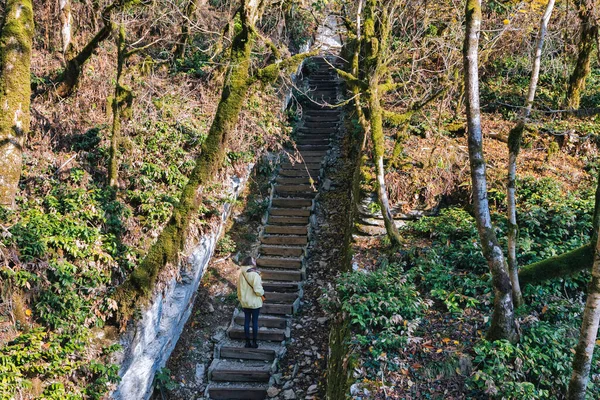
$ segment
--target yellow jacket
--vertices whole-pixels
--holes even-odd
[[[243,308],[248,308],[252,309],[261,308],[263,304],[262,297],[264,294],[264,290],[262,286],[262,280],[259,274],[255,271],[247,272],[253,266],[242,266],[238,279],[237,290],[238,299],[240,302]]]

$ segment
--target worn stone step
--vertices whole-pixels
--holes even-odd
[[[259,328],[258,336],[258,340],[273,341],[284,341],[289,336],[286,329],[267,328],[263,327],[264,328]],[[244,340],[245,338],[244,330],[243,326],[237,326],[237,325],[229,328],[227,332],[229,338],[239,340]]]
[[[289,185],[306,184],[310,184],[311,179],[307,176],[303,177],[277,177],[276,179],[276,183],[283,185]]]
[[[268,245],[306,245],[308,241],[307,235],[265,235],[261,237],[261,243]]]
[[[281,329],[285,329],[287,325],[287,320],[286,318],[267,315],[260,313],[258,322],[260,327]],[[241,310],[234,318],[234,322],[239,325],[243,327],[245,318],[244,314]],[[272,303],[276,303],[276,301],[272,301]]]
[[[298,136],[311,135],[318,135],[324,137],[330,138],[338,131],[338,127],[331,128],[317,127],[308,127],[304,126],[297,129]]]
[[[308,235],[308,226],[289,226],[269,225],[265,225],[265,233],[269,234],[292,235]]]
[[[307,164],[299,162],[293,164],[289,162],[285,162],[281,164],[281,168],[285,170],[295,169],[298,170],[309,170],[307,171],[316,170],[320,170],[322,164],[318,163],[311,163]]]
[[[327,151],[303,151],[299,153],[304,157],[324,157],[327,155]]]
[[[305,116],[304,119],[305,122],[320,123],[339,123],[341,118],[337,115],[323,115],[317,116],[319,115],[315,116]]]
[[[341,112],[339,108],[335,109],[330,109],[324,110],[312,109],[306,110],[302,113],[304,117],[309,116],[314,116],[335,115],[339,118],[341,116]]]
[[[330,149],[330,145],[297,145],[296,148],[301,151],[326,151]]]
[[[261,311],[266,314],[279,315],[292,315],[296,311],[293,303],[286,304],[274,303],[276,304],[269,303],[268,301],[264,303]]]
[[[294,270],[302,268],[302,262],[301,258],[285,257],[277,257],[259,256],[256,261],[257,266],[263,268],[289,269]]]
[[[223,346],[219,348],[219,358],[222,359],[253,360],[264,361],[273,361],[276,356],[276,352],[271,349],[263,349],[259,348],[255,349],[242,347],[242,345],[238,346]],[[285,321],[285,318],[276,318],[284,321]],[[242,325],[244,317],[241,317]]]
[[[268,382],[271,375],[271,363],[267,363],[259,361],[238,361],[222,359],[214,359],[209,369],[208,375],[211,381],[232,382]]]
[[[269,281],[263,281],[263,289],[267,292],[275,292],[288,294],[291,293],[296,293],[301,291],[302,282],[285,282],[277,281],[279,282]]]
[[[312,194],[317,192],[311,185],[306,184],[302,185],[303,184],[287,185],[278,184],[274,186],[276,193],[281,193],[292,194],[297,193],[301,194],[310,193]]]
[[[233,384],[229,383],[211,382],[207,387],[206,392],[209,398],[215,400],[264,400],[267,396],[268,385],[264,384],[260,384],[260,386],[250,386],[250,383],[237,383]]]
[[[309,223],[309,217],[301,216],[276,216],[270,215],[268,220],[268,224],[277,225],[303,225]]]
[[[330,143],[330,139],[328,138],[321,138],[313,139],[303,138],[299,138],[297,139],[296,140],[296,144],[299,145],[329,145]]]
[[[322,122],[306,121],[303,125],[301,130],[299,131],[308,130],[309,130],[314,132],[312,133],[319,133],[318,131],[313,131],[315,130],[319,129],[317,130],[333,129],[338,127],[339,123],[335,121],[331,122]]]
[[[303,208],[312,206],[312,200],[308,199],[294,198],[274,198],[272,201],[272,207],[291,208]]]
[[[318,169],[308,169],[310,170],[302,169],[282,169],[279,171],[279,175],[285,177],[311,177],[313,180],[317,180],[320,174],[320,168]]]
[[[265,296],[269,302],[274,303],[292,303],[296,301],[300,296],[300,292],[282,292],[268,291],[270,292],[265,291]]]
[[[324,158],[323,156],[318,156],[316,157],[304,157],[303,160],[306,163],[319,163],[319,164],[323,162]]]
[[[269,211],[269,215],[274,216],[301,216],[306,217],[310,216],[310,210],[305,209],[291,208],[271,208]]]
[[[264,281],[273,281],[282,282],[280,281],[289,282],[299,282],[303,280],[305,274],[303,269],[297,270],[284,270],[266,269],[260,272]]]

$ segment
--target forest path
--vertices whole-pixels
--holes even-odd
[[[215,345],[214,358],[208,370],[209,385],[206,390],[206,397],[213,399],[265,399],[269,388],[278,383],[273,375],[277,372],[279,360],[285,355],[287,343],[290,339],[293,315],[299,309],[303,295],[303,284],[307,277],[306,262],[306,251],[311,235],[311,216],[315,208],[315,200],[321,185],[324,162],[332,145],[331,140],[336,134],[341,124],[341,113],[339,109],[321,106],[315,102],[335,103],[339,95],[340,81],[335,72],[323,57],[314,57],[308,61],[312,68],[306,85],[311,99],[304,102],[301,120],[298,125],[294,146],[297,153],[292,149],[288,158],[281,164],[273,185],[267,221],[262,228],[257,266],[261,270],[266,299],[259,318],[259,349],[244,348],[244,315],[240,308],[235,309],[226,337]],[[284,398],[292,398],[290,393],[283,392]]]

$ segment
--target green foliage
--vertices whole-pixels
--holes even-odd
[[[417,326],[419,320],[428,306],[417,291],[414,283],[404,277],[403,267],[393,264],[372,272],[353,272],[342,276],[338,282],[337,291],[342,311],[350,317],[349,321],[355,332],[356,344],[364,349],[368,349],[373,355],[374,364],[378,364],[378,354],[387,351],[398,351]]]
[[[177,385],[175,381],[171,377],[171,372],[168,368],[164,367],[156,372],[154,382],[154,387],[160,390],[166,389],[167,390],[171,390],[175,389]]]
[[[227,234],[226,234],[220,239],[219,239],[216,245],[216,249],[217,253],[223,254],[227,254],[232,253],[236,251],[236,242]]]

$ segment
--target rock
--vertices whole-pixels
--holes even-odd
[[[362,394],[361,388],[359,383],[353,383],[350,388],[350,392],[351,396],[357,396],[361,394]]]
[[[317,317],[317,322],[320,324],[325,324],[329,319],[329,317],[319,317],[318,319]]]
[[[223,330],[219,329],[212,337],[212,340],[215,342],[219,342],[225,338],[226,334],[225,330]]]
[[[299,368],[298,364],[295,364],[293,368],[292,377],[293,378],[295,377],[298,372]]]
[[[283,392],[284,399],[287,400],[292,400],[296,399],[296,395],[295,393],[292,389],[288,389]]]
[[[282,380],[282,374],[280,373],[276,374],[273,374],[272,376],[274,380],[277,385],[280,385]]]
[[[327,191],[331,189],[332,182],[331,179],[325,179],[323,183],[323,189]]]
[[[290,381],[288,381],[284,384],[283,388],[284,390],[289,389],[292,387],[292,382]]]
[[[314,384],[310,386],[309,387],[307,390],[307,394],[310,395],[314,394],[318,391],[318,387],[317,384]]]
[[[312,356],[313,353],[311,352],[313,351],[307,350],[304,352],[304,355],[308,356]]]
[[[273,397],[277,396],[281,391],[282,390],[275,388],[277,387],[272,386],[267,389],[267,395],[272,398]]]
[[[196,364],[195,375],[195,381],[197,385],[200,385],[204,383],[204,381],[206,366],[203,364]]]
[[[207,303],[207,311],[210,313],[214,313],[215,311],[214,307],[211,303]]]

